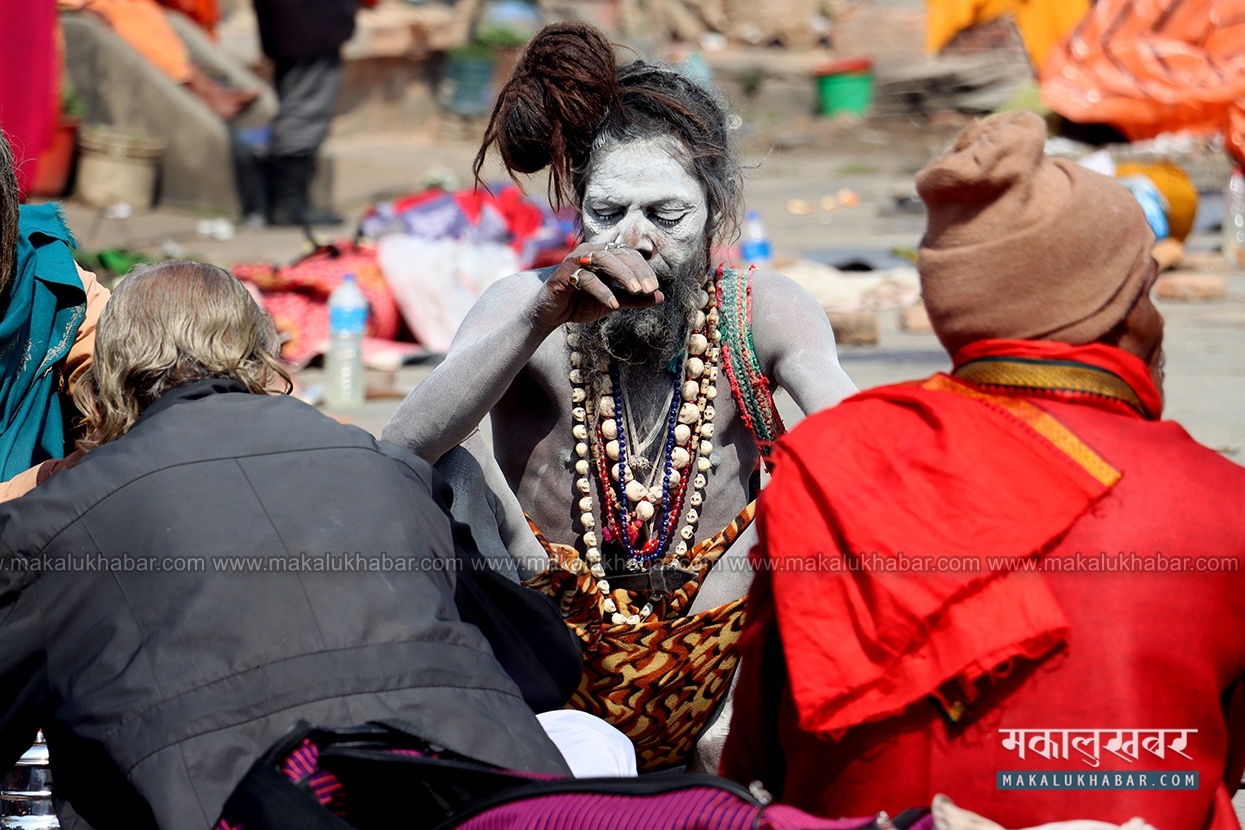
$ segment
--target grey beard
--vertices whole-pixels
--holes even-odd
[[[580,325],[581,350],[586,357],[590,388],[597,391],[606,388],[604,357],[611,358],[623,367],[648,367],[661,372],[685,346],[688,325],[699,308],[698,289],[702,288],[707,272],[707,260],[695,262],[678,274],[657,274],[664,297],[662,304],[646,308],[620,310],[593,322]]]

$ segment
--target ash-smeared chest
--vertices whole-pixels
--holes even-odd
[[[577,545],[581,529],[576,464],[573,410],[569,352],[562,337],[555,335],[543,344],[526,369],[527,380],[541,395],[529,394],[525,406],[500,408],[494,413],[493,432],[497,457],[523,508],[551,542]],[[728,383],[720,373],[715,384],[717,391],[714,441],[704,487],[700,521],[696,534],[697,541],[722,530],[749,501],[749,479],[760,458],[751,434],[740,417]],[[599,489],[605,485],[594,479],[595,511],[602,510]],[[545,425],[539,432],[531,429],[533,422]]]

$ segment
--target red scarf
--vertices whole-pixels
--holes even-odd
[[[856,724],[883,719],[949,687],[971,690],[978,680],[1014,658],[1040,659],[1063,644],[1068,634],[1067,621],[1040,574],[990,568],[986,556],[1015,560],[1042,555],[1119,480],[1120,473],[1045,411],[1016,394],[998,394],[939,373],[926,381],[872,389],[807,419],[777,444],[774,477],[762,493],[758,519],[761,542],[753,552],[754,566],[770,574],[782,641],[801,729],[831,737]],[[990,340],[967,347],[955,356],[957,366],[986,357],[1092,366],[1124,380],[1149,410],[1157,414],[1161,400],[1141,361],[1112,347]],[[980,569],[963,559],[938,561],[938,557],[979,557]],[[904,571],[903,564],[933,567]],[[955,720],[957,705],[948,705],[948,715]]]

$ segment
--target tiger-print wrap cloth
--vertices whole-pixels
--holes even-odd
[[[700,585],[716,562],[754,518],[755,502],[751,503],[720,533],[693,546],[690,563],[698,579],[654,602],[653,614],[636,625],[607,623],[603,596],[597,588],[598,582],[572,546],[549,543],[533,524],[532,529],[549,554],[552,567],[525,582],[558,602],[563,618],[585,645],[584,676],[569,706],[601,717],[627,735],[635,745],[639,772],[650,772],[686,763],[712,712],[727,694],[738,659],[737,645],[744,619],[744,598],[689,616],[688,612]],[[637,614],[648,599],[639,592],[615,589],[609,593],[622,615]]]

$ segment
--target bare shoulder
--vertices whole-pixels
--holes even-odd
[[[758,356],[764,358],[762,343],[777,349],[789,341],[821,342],[834,352],[833,334],[826,314],[817,301],[800,285],[788,277],[778,273],[757,271],[752,274],[752,316],[753,334],[758,350]]]
[[[806,414],[834,404],[855,392],[856,388],[840,367],[834,335],[826,313],[818,301],[796,282],[784,275],[770,272],[755,272],[752,276],[752,334],[757,357],[767,374],[781,387],[787,390]]]

